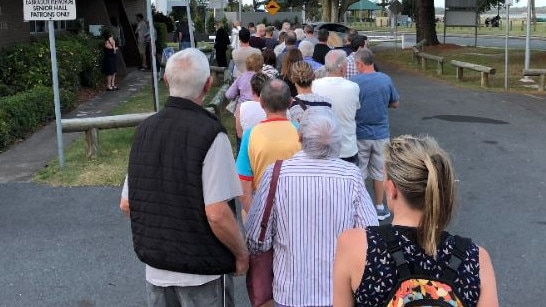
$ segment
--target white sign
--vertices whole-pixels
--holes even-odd
[[[39,20],[76,20],[76,5],[75,0],[24,0],[24,21]]]

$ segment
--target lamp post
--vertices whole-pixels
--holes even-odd
[[[526,31],[525,50],[524,68],[529,70],[530,62],[530,44],[531,26],[532,0],[528,0],[527,5]],[[531,78],[525,76],[519,81],[524,82],[530,82],[528,83],[534,82]]]

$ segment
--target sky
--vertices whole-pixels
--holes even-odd
[[[519,0],[519,2],[517,2],[514,0],[513,1],[514,4],[513,7],[526,7],[528,1],[526,0]],[[444,7],[445,5],[445,0],[434,0],[435,6],[436,7]],[[546,6],[546,0],[535,0],[535,6],[538,7]]]

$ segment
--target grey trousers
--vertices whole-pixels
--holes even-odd
[[[223,277],[199,286],[185,287],[162,287],[156,286],[146,281],[147,300],[149,307],[197,307],[206,306],[221,307],[226,306],[230,307],[234,307],[234,290],[233,279],[231,275],[225,275],[225,285],[223,285]],[[225,305],[224,304],[224,286],[225,288]]]

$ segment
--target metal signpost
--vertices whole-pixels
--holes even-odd
[[[61,114],[57,63],[56,52],[55,35],[54,22],[62,20],[76,20],[76,5],[75,0],[24,0],[24,21],[48,21],[48,27],[50,46],[52,73],[53,88],[56,120],[56,128],[58,151],[60,169],[64,167],[63,141],[62,137]]]
[[[506,14],[506,24],[505,29],[506,27],[505,44],[505,71],[504,86],[505,90],[508,90],[508,77],[509,73],[508,68],[509,70],[508,64],[509,60],[508,45],[510,25],[509,20],[509,11],[510,7],[513,3],[512,4],[512,0],[505,0]]]

